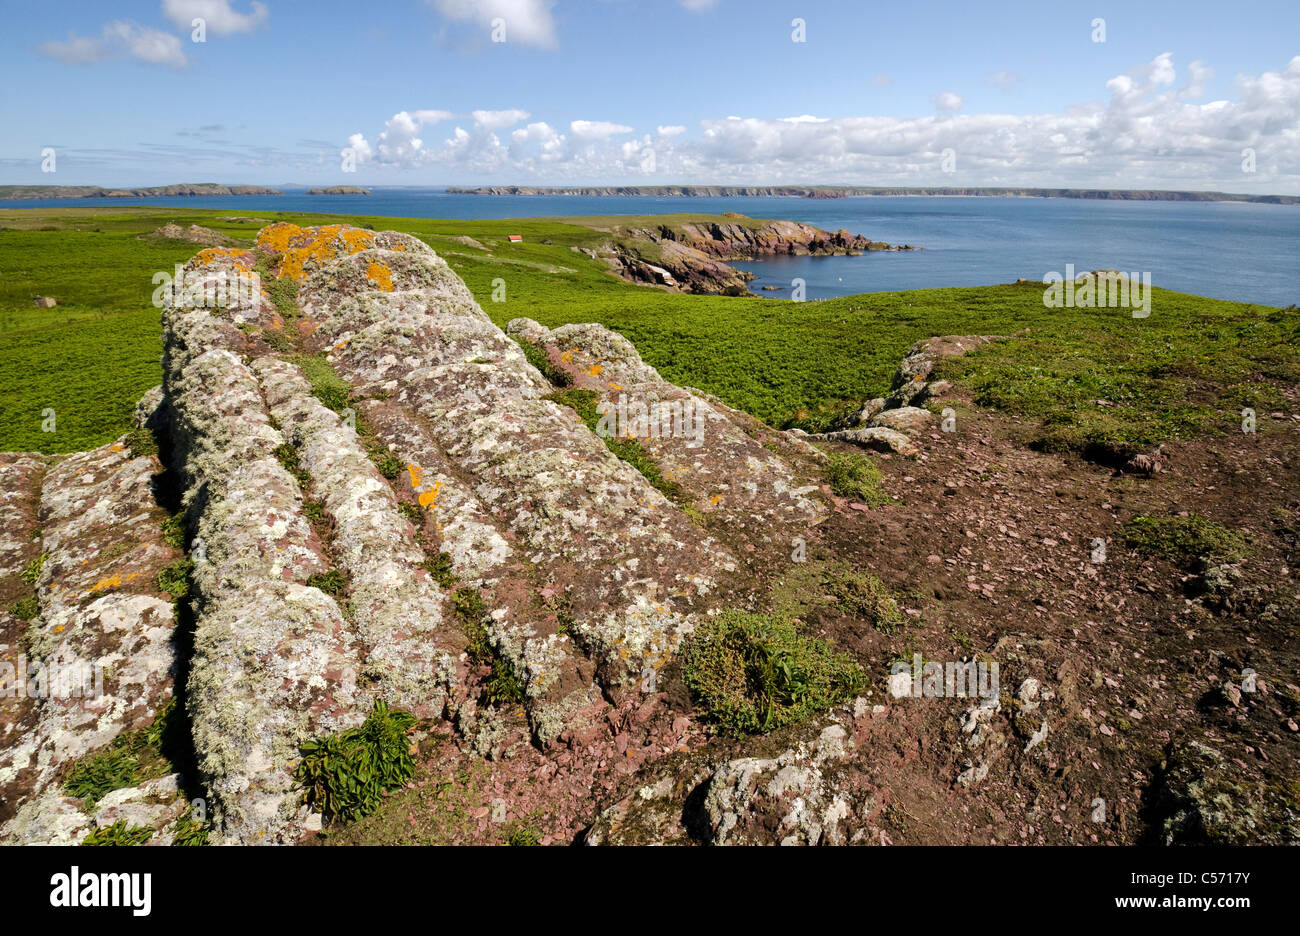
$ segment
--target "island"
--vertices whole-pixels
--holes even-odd
[[[370,190],[356,186],[338,185],[339,186],[320,187],[312,188],[307,191],[306,195],[371,195]]]

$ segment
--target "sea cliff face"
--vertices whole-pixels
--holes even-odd
[[[915,249],[909,245],[895,246],[843,230],[829,232],[803,222],[750,219],[732,212],[717,219],[702,219],[652,225],[635,222],[598,228],[614,235],[604,249],[588,254],[605,257],[616,274],[629,281],[660,286],[676,291],[710,294],[749,295],[746,284],[753,275],[736,270],[725,262],[776,256],[809,256],[858,255],[866,251]]]
[[[222,185],[210,183],[199,183],[137,188],[104,188],[96,186],[70,186],[24,185],[0,186],[0,200],[16,200],[58,198],[100,198],[240,195],[278,195],[283,194],[280,190],[263,186],[247,185]]]

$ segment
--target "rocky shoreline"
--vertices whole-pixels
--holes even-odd
[[[914,250],[913,245],[893,245],[844,230],[830,232],[802,222],[749,219],[737,213],[728,213],[717,220],[695,219],[669,224],[650,225],[635,223],[598,228],[614,236],[599,249],[573,248],[592,257],[605,259],[615,274],[630,282],[659,286],[674,291],[705,294],[752,295],[747,284],[755,275],[732,268],[727,261],[758,259],[777,256],[856,256],[869,251]]]

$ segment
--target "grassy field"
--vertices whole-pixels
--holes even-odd
[[[138,239],[166,223],[200,224],[250,243],[261,224],[223,220],[243,216],[307,224],[339,221],[407,232],[424,239],[451,263],[498,325],[524,315],[548,325],[597,321],[624,334],[668,380],[707,391],[777,426],[827,427],[847,409],[885,392],[898,361],[914,340],[937,334],[995,334],[1015,336],[947,367],[946,375],[973,388],[976,402],[1029,416],[1041,444],[1061,448],[1146,446],[1159,440],[1238,426],[1243,405],[1265,412],[1281,405],[1281,388],[1300,382],[1300,315],[1290,310],[1212,300],[1156,289],[1149,318],[1133,319],[1127,309],[1046,309],[1040,284],[866,294],[818,302],[680,295],[623,283],[574,247],[595,247],[607,239],[599,220],[464,221],[191,209],[100,207],[0,210],[0,451],[70,452],[101,444],[127,429],[134,400],[160,379],[160,312],[150,304],[153,276],[196,253],[198,245]],[[37,294],[56,297],[55,309],[33,308]],[[509,234],[523,234],[523,243],[509,244]],[[616,218],[623,226],[647,219]]]

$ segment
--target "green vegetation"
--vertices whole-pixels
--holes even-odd
[[[1247,552],[1247,538],[1244,534],[1197,514],[1184,516],[1164,517],[1141,516],[1133,518],[1124,526],[1123,537],[1127,545],[1147,554],[1159,556],[1182,565],[1191,565],[1202,559],[1210,561],[1232,561],[1242,558]]]
[[[684,680],[711,720],[731,732],[765,732],[801,720],[818,711],[856,696],[866,685],[865,673],[851,657],[834,652],[823,641],[800,633],[792,620],[778,616],[731,612],[703,622],[688,639],[684,648]]]
[[[145,844],[152,836],[153,830],[147,827],[128,825],[127,820],[121,820],[106,827],[93,829],[80,843],[84,846],[137,846]]]
[[[159,450],[156,438],[152,430],[145,428],[136,428],[127,434],[125,443],[130,459],[151,455],[157,455]]]
[[[423,565],[435,582],[444,588],[453,588],[458,581],[452,570],[452,558],[450,554],[445,552],[440,552],[425,560]]]
[[[36,617],[39,613],[39,604],[37,598],[33,595],[29,595],[18,599],[10,608],[10,612],[16,617],[24,621],[30,621]]]
[[[45,563],[49,557],[49,552],[44,552],[30,561],[24,568],[20,575],[21,580],[30,587],[35,587]]]
[[[190,589],[190,577],[194,567],[193,559],[186,558],[177,561],[160,570],[157,576],[157,582],[160,589],[168,594],[174,599],[182,599],[188,596]]]
[[[306,487],[311,481],[310,474],[301,467],[297,451],[291,444],[285,443],[276,447],[273,453],[283,468],[296,480],[300,487]]]
[[[827,575],[826,584],[830,592],[838,599],[839,607],[844,613],[862,618],[883,634],[891,634],[906,624],[906,619],[895,598],[884,584],[872,573],[858,569],[847,569]]]
[[[210,829],[208,825],[194,817],[192,813],[188,813],[177,818],[172,827],[174,846],[207,846],[209,839]]]
[[[882,473],[874,460],[863,454],[830,452],[825,467],[827,481],[836,496],[848,497],[872,507],[893,503],[893,499],[879,489]]]
[[[369,453],[371,458],[380,474],[388,480],[394,480],[400,475],[403,469],[403,465],[401,461],[389,452],[376,449],[371,449]]]
[[[643,475],[649,483],[671,501],[682,502],[685,498],[685,493],[679,484],[664,477],[660,468],[641,444],[633,439],[618,438],[611,436],[600,436],[608,449],[619,458],[629,464]],[[545,398],[572,408],[587,427],[595,433],[601,416],[597,411],[599,396],[596,392],[588,389],[570,388],[550,394]]]
[[[85,798],[85,805],[90,808],[109,792],[139,784],[177,771],[174,757],[169,756],[180,740],[177,735],[183,733],[183,716],[173,698],[158,714],[150,726],[121,734],[106,747],[75,762],[63,780],[63,788],[69,796]]]
[[[173,548],[180,549],[184,548],[186,537],[186,517],[184,513],[179,513],[169,517],[162,525],[162,537],[165,543]]]
[[[500,705],[521,702],[523,698],[522,685],[512,665],[498,654],[491,642],[484,623],[487,613],[486,605],[477,589],[470,587],[462,587],[453,594],[454,613],[460,628],[469,641],[466,651],[473,663],[490,666],[490,672],[484,685],[484,698],[490,704]]]
[[[299,367],[311,386],[312,394],[326,407],[339,414],[349,407],[351,387],[345,380],[337,375],[323,355],[298,355],[289,359]]]
[[[700,388],[776,426],[821,430],[868,398],[885,395],[893,371],[914,340],[938,334],[998,334],[1015,336],[940,367],[941,375],[971,387],[978,403],[1029,417],[1033,439],[1044,447],[1089,451],[1114,457],[1165,439],[1239,427],[1243,405],[1265,412],[1281,384],[1300,380],[1300,317],[1286,310],[1199,298],[1156,288],[1150,317],[1135,320],[1128,309],[1044,308],[1041,283],[867,294],[815,302],[685,295],[629,285],[608,274],[605,263],[569,249],[597,247],[612,236],[605,229],[677,223],[686,216],[467,221],[242,212],[301,224],[345,222],[413,233],[445,257],[499,326],[524,315],[550,327],[595,320],[621,333],[671,382]],[[160,379],[160,312],[151,305],[152,276],[190,258],[198,248],[190,243],[135,239],[168,222],[204,225],[249,245],[256,227],[222,220],[242,213],[198,208],[107,207],[0,210],[0,450],[76,451],[104,443],[130,430],[134,401]],[[507,301],[491,302],[493,278],[508,281]],[[60,303],[53,309],[32,308],[32,295],[53,295]],[[55,432],[42,432],[46,408],[55,410]],[[478,250],[455,239],[470,235],[487,249]],[[524,243],[507,243],[513,232],[524,235]]]
[[[347,589],[348,581],[343,572],[337,569],[330,569],[328,572],[310,575],[306,583],[308,587],[314,587],[331,596],[336,598],[342,595]]]
[[[301,749],[302,756],[296,776],[306,789],[309,803],[329,820],[339,819],[349,821],[368,815],[378,807],[387,792],[401,787],[415,773],[408,735],[418,720],[412,715],[399,710],[391,710],[383,700],[376,700],[372,712],[361,726],[328,737],[306,742]]]
[[[521,824],[514,827],[507,838],[506,846],[531,847],[540,845],[541,833],[534,825]]]

